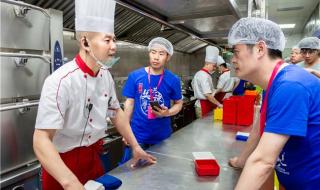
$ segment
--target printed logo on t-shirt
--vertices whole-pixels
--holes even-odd
[[[138,86],[138,92],[141,93],[142,93],[143,87],[143,83],[139,83]]]
[[[277,159],[277,163],[275,168],[276,168],[277,171],[286,175],[290,175],[290,172],[286,171],[287,164],[285,162],[285,152],[282,152]]]
[[[148,109],[150,98],[150,93],[149,89],[144,89],[142,94],[140,96],[140,106],[142,111],[146,116],[148,113]],[[158,101],[161,106],[164,106],[164,101],[163,97],[161,93],[157,91],[157,87],[156,87],[152,89],[153,93],[153,99],[154,101]]]

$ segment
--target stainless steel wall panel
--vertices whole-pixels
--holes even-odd
[[[25,17],[21,18],[17,17],[14,12],[14,6],[6,3],[1,3],[1,25],[5,27],[1,27],[1,48],[5,48],[33,50],[49,50],[49,25],[50,21],[49,17],[45,16],[42,12],[32,9],[28,11]]]
[[[37,107],[31,107],[30,110],[22,114],[18,110],[2,111],[1,113],[1,175],[7,172],[23,166],[36,160],[36,158],[33,152],[32,142],[36,116],[37,112]]]
[[[50,73],[50,65],[39,59],[30,58],[24,67],[17,67],[14,61],[15,58],[4,57],[0,57],[1,77],[0,75],[1,81],[1,100],[14,97],[22,97],[27,96],[40,95],[42,88],[43,83],[45,79]]]

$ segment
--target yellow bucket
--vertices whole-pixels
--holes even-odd
[[[222,122],[223,114],[223,109],[221,108],[217,108],[214,110],[213,119],[216,120],[221,120]]]

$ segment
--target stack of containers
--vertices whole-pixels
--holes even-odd
[[[254,113],[254,109],[255,97],[257,96],[249,95],[244,95],[246,96],[242,96],[242,98],[238,101],[237,118],[237,125],[248,126],[252,124],[253,123]]]
[[[254,106],[256,95],[252,94],[254,95],[236,96],[232,96],[229,98],[224,100],[223,105],[223,123],[226,124],[238,125],[247,126],[251,125],[253,123],[254,113]]]
[[[226,124],[231,124],[236,125],[237,123],[237,114],[238,100],[242,97],[238,96],[231,96],[223,101],[223,123]]]

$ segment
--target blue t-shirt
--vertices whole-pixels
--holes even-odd
[[[245,90],[245,83],[246,81],[241,79],[237,87],[234,89],[233,94],[233,95],[237,95],[242,96],[244,94]]]
[[[266,127],[265,132],[287,135],[291,136],[279,156],[275,167],[280,182],[288,190],[309,190],[320,189],[320,80],[313,75],[295,65],[289,65],[282,69],[277,75],[270,89],[267,110]]]
[[[148,74],[145,68],[141,68],[130,73],[127,80],[123,90],[123,96],[134,99],[134,108],[131,123],[132,130],[136,138],[139,143],[148,144],[156,144],[167,138],[171,135],[172,131],[171,125],[171,121],[170,117],[166,117],[153,119],[148,119],[148,109],[150,98],[150,94],[148,78]],[[154,100],[159,102],[159,104],[170,108],[170,100],[178,100],[182,99],[181,90],[180,79],[170,71],[166,70],[165,69],[163,78],[158,90],[157,87],[161,75],[151,75],[150,78],[152,91]]]

